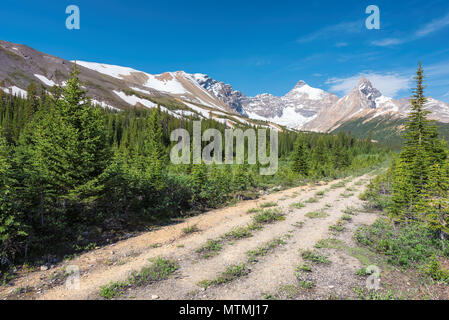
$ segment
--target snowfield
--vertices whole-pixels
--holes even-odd
[[[6,88],[2,88],[2,89],[4,92],[9,94],[11,91],[13,95],[22,96],[24,98],[28,97],[27,96],[27,92],[24,90],[16,86],[11,86],[13,87]]]
[[[46,85],[51,87],[55,85],[57,84],[53,81],[49,79],[42,75],[36,74],[33,75]]]

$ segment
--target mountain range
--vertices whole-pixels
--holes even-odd
[[[404,121],[410,110],[409,98],[398,100],[385,96],[367,79],[361,79],[357,86],[343,97],[310,86],[302,80],[297,82],[293,89],[281,97],[266,93],[251,97],[227,84],[200,73],[191,74],[181,71],[151,74],[126,67],[90,62],[76,61],[80,71],[80,78],[93,103],[116,110],[124,110],[135,106],[150,108],[160,105],[162,109],[176,117],[196,117],[202,119],[213,119],[232,127],[240,124],[263,126],[281,129],[286,128],[305,131],[332,132],[344,129],[358,132],[362,135],[371,134],[376,137],[376,128],[384,128],[390,124],[390,129],[398,133],[402,130]],[[50,90],[55,85],[64,86],[75,61],[69,61],[37,51],[27,46],[0,40],[0,90],[25,96],[27,86],[32,82],[36,82]],[[449,104],[429,97],[426,108],[431,112],[430,117],[442,124],[449,124]]]

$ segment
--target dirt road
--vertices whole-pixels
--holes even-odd
[[[315,272],[313,291],[293,290],[293,286],[298,287],[297,267],[303,263],[301,251],[312,249],[317,242],[330,237],[329,227],[341,223],[341,219],[348,207],[360,207],[363,202],[357,198],[368,182],[368,175],[342,181],[338,180],[325,185],[299,187],[274,193],[255,200],[240,202],[234,206],[212,211],[188,219],[183,223],[166,227],[89,252],[49,270],[33,272],[14,280],[14,287],[0,287],[0,298],[11,297],[30,299],[99,299],[99,288],[112,282],[125,280],[131,272],[152,264],[149,259],[159,257],[176,261],[180,268],[166,279],[147,286],[129,288],[121,295],[120,299],[263,299],[273,296],[290,298],[293,294],[286,289],[292,289],[296,296],[304,298],[325,298],[330,289],[336,288],[335,295],[345,295],[345,288],[352,284],[340,276],[348,272],[352,273],[362,265],[357,259],[346,257],[344,263],[330,254],[333,266],[327,268],[331,275],[325,279]],[[238,227],[243,227],[251,223],[258,212],[247,213],[251,209],[268,202],[284,214],[285,219],[265,224],[258,230],[251,230],[251,236],[229,239],[223,236]],[[246,273],[222,284],[203,286],[199,284],[218,277],[231,266],[244,264]],[[80,269],[79,290],[66,290],[64,274],[70,264]],[[197,251],[211,239],[220,239],[220,248],[212,257],[204,258]],[[373,213],[360,212],[351,217],[350,229],[362,224],[372,223],[376,217]],[[255,259],[249,259],[248,252],[263,252]],[[186,233],[185,228],[196,226],[198,232]],[[341,273],[332,269],[341,264]],[[347,238],[342,241],[351,241],[349,233]],[[291,206],[299,201],[303,205]]]

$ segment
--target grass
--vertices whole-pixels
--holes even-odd
[[[439,239],[429,230],[423,226],[413,223],[406,225],[398,225],[394,227],[387,219],[380,218],[370,226],[363,226],[357,229],[354,235],[355,242],[362,247],[383,255],[387,257],[387,262],[393,265],[406,268],[411,267],[416,267],[428,263],[433,256],[448,256],[449,253],[447,249],[449,245],[448,239],[443,241]]]
[[[277,208],[278,209],[267,209],[253,217],[253,219],[254,223],[263,224],[271,223],[276,221],[280,221],[285,219],[285,215],[284,214],[281,210]]]
[[[340,218],[344,221],[351,221],[352,219],[352,218],[349,214],[345,214]]]
[[[130,275],[126,281],[111,282],[110,284],[100,287],[100,291],[99,295],[106,299],[111,299],[122,296],[126,288],[132,287],[143,286],[147,285],[151,283],[167,279],[169,275],[175,272],[179,267],[177,263],[173,261],[164,259],[160,257],[151,261],[153,261],[151,266],[142,268],[140,272],[134,272]]]
[[[336,189],[345,187],[346,183],[343,181],[336,183],[331,185],[330,188],[332,189]]]
[[[327,238],[329,239],[324,239],[317,242],[318,243],[314,246],[318,249],[325,248],[330,249],[334,249],[338,250],[343,251],[347,254],[357,259],[361,262],[363,266],[368,266],[372,264],[383,265],[384,263],[378,256],[366,248],[360,247],[351,247],[342,241],[337,239],[331,238]]]
[[[154,260],[152,266],[142,268],[140,272],[131,274],[129,281],[131,285],[142,286],[147,285],[150,283],[167,279],[169,275],[175,272],[179,267],[177,263],[173,261],[167,260],[160,257]]]
[[[277,206],[277,203],[275,202],[266,202],[268,203],[264,203],[260,204],[260,208],[268,208]]]
[[[328,216],[329,215],[325,212],[321,210],[319,211],[315,211],[309,212],[305,215],[309,218],[313,219],[324,218]]]
[[[344,225],[340,224],[337,223],[337,224],[329,226],[329,231],[336,232],[336,233],[344,231],[345,229]]]
[[[292,225],[295,227],[300,229],[301,228],[304,226],[304,222],[303,221],[299,221],[294,224]]]
[[[315,197],[312,197],[310,198],[304,202],[308,203],[315,203],[319,202],[319,199]]]
[[[237,240],[252,237],[252,232],[251,234],[250,226],[245,226],[247,227],[236,227],[229,232],[224,235],[224,238],[227,240]]]
[[[250,209],[246,212],[249,214],[255,213],[259,213],[263,211],[263,209],[259,208],[253,208],[251,209]]]
[[[315,283],[307,278],[305,274],[305,273],[309,273],[312,271],[310,266],[304,264],[297,267],[295,272],[295,276],[299,282],[299,287],[304,290],[312,289],[315,285]]]
[[[300,209],[305,207],[306,205],[304,203],[300,202],[296,202],[289,205],[291,206],[289,207],[293,208]]]
[[[239,265],[233,265],[229,267],[219,276],[216,279],[212,280],[204,280],[197,284],[201,287],[206,288],[207,288],[214,285],[219,285],[223,284],[228,283],[238,278],[245,276],[249,274],[249,270],[244,263]]]
[[[217,240],[209,239],[206,243],[205,245],[204,245],[195,251],[200,254],[203,259],[206,259],[211,257],[217,255],[220,250],[221,252],[222,246],[222,244]]]
[[[396,294],[394,291],[390,290],[368,290],[367,288],[359,287],[355,287],[357,288],[353,288],[353,290],[357,296],[359,300],[401,300],[402,298],[401,296]]]
[[[350,215],[356,215],[357,213],[357,209],[351,206],[348,206],[348,208],[347,206],[343,212],[344,213]]]
[[[305,290],[313,288],[315,285],[313,281],[305,280],[299,280],[299,284],[300,288],[304,289]]]
[[[295,285],[289,284],[284,284],[279,287],[278,291],[280,295],[284,294],[288,299],[291,299],[299,294],[299,290]]]
[[[248,257],[248,261],[251,263],[258,262],[257,258],[260,257],[265,256],[271,251],[277,247],[286,243],[282,238],[275,238],[262,246],[253,250],[249,250],[247,253]]]
[[[303,271],[306,272],[312,272],[312,270],[310,266],[306,264],[303,264],[299,266],[296,269],[297,272]]]
[[[315,244],[315,248],[319,249],[323,248],[334,249],[342,249],[346,247],[346,244],[341,240],[333,238],[329,238],[327,239],[323,239],[319,241]]]
[[[329,264],[331,263],[327,256],[323,255],[320,254],[310,250],[306,250],[301,253],[301,256],[304,260],[309,261],[313,263],[320,264]]]
[[[340,196],[340,197],[344,198],[348,198],[354,196],[354,193],[349,193],[345,191],[346,192],[341,193]]]
[[[109,284],[101,287],[100,288],[100,296],[104,298],[109,300],[114,298],[119,297],[123,294],[125,289],[129,286],[127,282],[113,282]]]
[[[183,233],[186,234],[191,234],[199,231],[198,227],[196,226],[198,225],[194,225],[187,227],[183,228]]]
[[[359,276],[366,276],[370,274],[371,273],[367,272],[366,267],[362,267],[360,268],[357,270],[356,270],[355,274]]]
[[[319,191],[315,193],[315,196],[319,197],[323,197],[325,195],[326,191],[324,190],[320,191]]]

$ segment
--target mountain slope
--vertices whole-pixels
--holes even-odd
[[[306,124],[303,129],[322,132],[331,132],[336,130],[342,126],[346,128],[354,123],[358,123],[358,127],[364,124],[366,128],[383,126],[387,131],[387,127],[393,122],[398,123],[402,122],[397,120],[404,120],[410,111],[410,104],[409,99],[396,100],[385,96],[374,87],[368,79],[361,79],[358,85],[344,97],[340,99],[333,105],[329,108],[320,112],[315,119]],[[431,111],[430,118],[443,123],[449,123],[449,105],[443,102],[430,98],[429,99],[425,109]],[[396,132],[393,128],[389,128]]]
[[[344,97],[340,98],[323,90],[311,87],[303,81],[299,81],[292,90],[282,97],[275,96],[267,93],[249,97],[227,84],[200,73],[189,74],[181,71],[152,74],[126,67],[91,62],[77,61],[80,71],[80,78],[93,102],[105,108],[123,110],[134,107],[153,108],[160,104],[162,110],[171,114],[175,117],[192,117],[202,119],[211,118],[232,127],[238,125],[254,125],[271,127],[279,129],[283,127],[309,131],[330,132],[343,128],[348,128],[357,124],[357,128],[383,127],[394,132],[399,131],[389,126],[394,122],[405,118],[410,110],[409,99],[396,100],[385,96],[366,79],[361,79],[358,85]],[[51,92],[54,86],[64,86],[74,62],[69,61],[37,51],[29,47],[0,40],[0,90],[8,93],[26,95],[26,88],[32,82],[39,83]],[[449,104],[430,98],[426,107],[432,112],[430,117],[443,123],[449,123]]]
[[[251,125],[266,126],[281,129],[278,125],[250,119],[243,116],[199,84],[199,80],[208,76],[197,74],[188,74],[182,71],[170,72],[154,75],[125,67],[88,62],[78,61],[77,64],[80,70],[79,78],[84,83],[87,94],[91,98],[93,103],[100,105],[105,108],[123,110],[134,107],[153,108],[160,104],[162,110],[167,112],[176,117],[193,117],[203,119],[211,118],[232,127],[238,125]],[[51,93],[54,86],[64,86],[69,74],[73,69],[74,62],[69,61],[40,52],[24,45],[15,44],[0,40],[0,90],[9,93],[26,96],[26,89],[31,82],[39,83]]]

